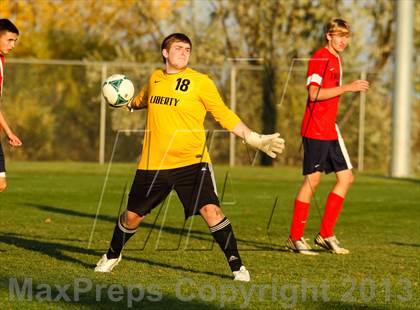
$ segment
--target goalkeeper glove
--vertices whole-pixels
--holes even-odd
[[[245,144],[246,143],[262,151],[272,158],[276,158],[278,153],[282,153],[285,147],[284,143],[285,143],[284,139],[280,138],[280,133],[276,133],[268,135],[261,135],[255,132],[251,132],[245,140]]]

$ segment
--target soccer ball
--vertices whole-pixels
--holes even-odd
[[[114,74],[106,79],[102,87],[102,93],[104,97],[108,103],[111,107],[116,107],[116,108],[124,106],[133,98],[134,94],[134,86],[132,82],[124,75],[120,74]]]

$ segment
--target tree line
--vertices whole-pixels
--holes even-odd
[[[307,60],[315,50],[324,44],[323,27],[330,18],[339,17],[349,21],[352,27],[352,42],[344,54],[344,82],[359,78],[363,69],[372,85],[367,95],[366,118],[365,167],[387,172],[391,143],[390,139],[394,42],[395,38],[395,2],[386,0],[370,1],[288,1],[266,0],[215,1],[131,1],[119,0],[107,1],[45,0],[41,1],[1,0],[0,15],[14,21],[21,31],[18,45],[11,56],[17,58],[54,59],[161,64],[160,41],[171,32],[184,32],[194,40],[190,65],[208,73],[214,78],[226,102],[230,100],[229,72],[232,65],[238,65],[237,92],[237,113],[252,127],[263,132],[279,131],[289,143],[286,154],[274,163],[296,165],[301,159],[299,128],[306,101],[305,79]],[[5,102],[2,108],[26,142],[25,147],[14,154],[15,158],[37,160],[96,160],[98,146],[100,69],[86,67],[6,64]],[[357,157],[359,94],[342,96],[339,119],[353,162]],[[133,116],[114,111],[108,115],[107,139],[112,142],[117,128],[140,128],[144,123],[144,115]],[[413,169],[419,172],[420,126],[418,95],[413,103]],[[127,71],[140,86],[149,71],[132,69]],[[216,160],[225,158],[227,153],[217,146],[225,145],[226,140],[217,142],[214,149]],[[415,19],[415,49],[420,49],[419,20]],[[413,73],[417,94],[420,89],[418,65]],[[237,160],[240,164],[249,162],[249,155],[240,151]],[[209,119],[206,124],[209,129],[220,127]],[[261,163],[265,165],[273,164],[269,158],[261,157]],[[110,154],[111,142],[107,144],[108,159]],[[420,5],[415,4],[416,13],[420,13]],[[138,143],[138,137],[126,144]]]

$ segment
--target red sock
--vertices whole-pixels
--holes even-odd
[[[294,203],[294,210],[290,234],[292,240],[298,240],[303,237],[305,224],[306,224],[306,221],[310,205],[311,204],[303,202],[296,199]]]
[[[342,209],[344,198],[338,195],[333,192],[331,192],[328,197],[322,221],[320,230],[320,234],[323,238],[327,238],[333,236],[334,234],[333,230],[339,215]]]

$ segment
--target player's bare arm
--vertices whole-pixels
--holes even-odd
[[[21,146],[22,144],[20,138],[15,135],[8,125],[6,120],[3,115],[1,111],[0,112],[0,129],[4,130],[5,133],[8,138],[10,146]]]
[[[330,88],[321,88],[314,85],[310,85],[308,90],[311,101],[316,101],[329,99],[334,97],[339,96],[347,92],[352,92],[367,91],[369,88],[369,82],[365,80],[356,80],[351,83],[336,87]]]
[[[124,108],[131,111],[131,110],[135,110],[146,109],[147,107],[147,88],[145,87],[125,106],[124,107]]]

